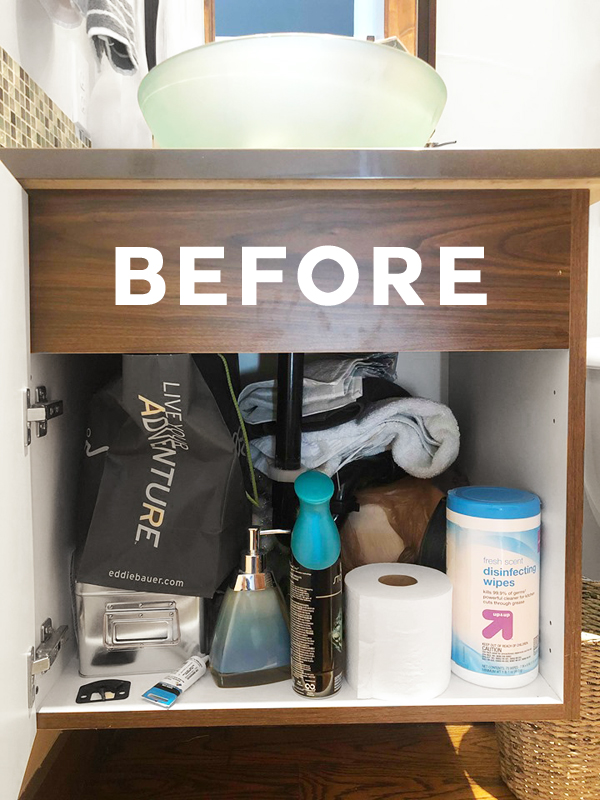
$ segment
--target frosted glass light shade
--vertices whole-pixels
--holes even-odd
[[[142,112],[160,148],[247,148],[270,149],[350,148],[396,148],[424,146],[432,134],[446,102],[446,87],[438,73],[423,61],[396,48],[347,37],[294,33],[242,37],[208,44],[180,54],[159,64],[141,82],[138,97]]]

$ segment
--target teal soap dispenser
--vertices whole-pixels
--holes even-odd
[[[289,531],[261,531],[259,527],[249,527],[249,549],[242,554],[242,563],[233,588],[228,588],[218,615],[210,656],[210,669],[216,684],[222,688],[254,686],[290,679],[290,639],[288,614],[280,591],[270,571],[265,569],[264,554],[260,548],[260,535],[268,533],[289,533]]]
[[[339,533],[330,511],[330,501],[334,491],[334,484],[328,476],[318,471],[307,471],[296,479],[294,486],[301,507],[293,529],[291,544],[290,587],[290,612],[292,636],[292,686],[297,693],[310,697],[327,697],[341,689],[343,665],[342,624],[342,590],[341,545]]]

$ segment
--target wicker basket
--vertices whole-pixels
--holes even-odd
[[[600,582],[584,580],[583,585],[583,607],[581,685],[581,720],[572,721],[529,723],[496,723],[502,778],[519,799],[536,798],[540,800],[600,800]]]

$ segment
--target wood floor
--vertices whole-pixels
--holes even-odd
[[[498,758],[493,725],[451,726],[427,724],[411,725],[180,729],[80,732],[71,734],[43,780],[33,780],[26,794],[27,800],[183,800],[409,800],[510,800],[514,798],[499,777]]]

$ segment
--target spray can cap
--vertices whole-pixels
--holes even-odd
[[[333,481],[325,473],[313,470],[302,473],[295,481],[294,486],[295,492],[301,501],[311,504],[317,504],[324,503],[330,500],[333,495],[335,489]]]

